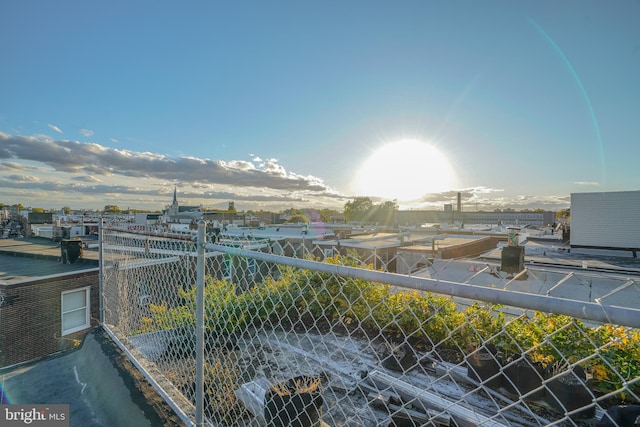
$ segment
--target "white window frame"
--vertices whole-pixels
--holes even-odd
[[[88,287],[79,288],[67,291],[61,292],[61,324],[62,336],[68,335],[88,328],[90,327],[90,294],[91,286],[86,286]],[[70,294],[80,292],[84,291],[85,295],[85,303],[84,307],[78,308],[64,312],[64,298],[66,294]],[[85,322],[82,324],[67,330],[64,329],[64,315],[73,312],[79,311],[84,309],[85,313]]]

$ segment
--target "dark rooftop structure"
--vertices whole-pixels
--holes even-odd
[[[28,238],[26,239],[0,239],[0,283],[12,282],[90,269],[98,267],[98,251],[84,249],[82,257],[72,264],[62,262],[62,256],[59,244],[50,240],[39,238]]]
[[[0,376],[3,386],[0,390],[2,404],[69,404],[70,426],[84,427],[89,426],[103,427],[120,426],[180,426],[185,424],[175,413],[125,355],[113,342],[101,327],[96,327],[87,335],[81,347],[77,350],[53,357],[44,358],[7,369],[0,370]]]

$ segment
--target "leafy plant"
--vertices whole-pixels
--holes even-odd
[[[282,266],[276,278],[270,276],[247,291],[240,292],[234,283],[208,278],[205,287],[205,320],[207,328],[213,331],[230,333],[243,330],[250,324],[274,327],[284,319],[294,322],[300,319],[322,320],[330,323],[363,330],[371,336],[387,335],[404,338],[411,337],[425,340],[433,346],[463,349],[472,343],[493,343],[505,354],[525,354],[528,358],[545,366],[568,366],[578,363],[590,372],[598,390],[605,392],[620,390],[623,400],[629,392],[640,395],[640,383],[632,381],[640,377],[640,330],[610,325],[591,327],[570,316],[537,312],[506,320],[501,306],[477,302],[462,310],[452,298],[415,291],[400,290],[389,285],[352,278]],[[158,305],[150,305],[151,316],[142,320],[141,332],[195,325],[195,305],[196,289],[179,292],[183,304],[171,307],[165,302]],[[354,257],[334,256],[325,262],[339,265],[359,266]]]

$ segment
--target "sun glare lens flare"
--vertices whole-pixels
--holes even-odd
[[[400,201],[407,201],[416,200],[426,194],[444,191],[451,189],[453,175],[450,165],[446,157],[434,146],[417,140],[404,140],[384,145],[373,153],[360,167],[355,177],[355,190],[359,196],[374,196],[389,199],[396,199]]]

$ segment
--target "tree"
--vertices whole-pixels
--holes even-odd
[[[307,217],[303,214],[295,214],[291,216],[289,220],[286,221],[286,223],[308,223],[309,221]]]
[[[565,208],[567,209],[562,209],[556,212],[556,218],[568,220],[570,217],[570,208]]]
[[[326,208],[321,210],[320,209],[319,215],[320,213],[321,220],[324,222],[333,222],[336,221],[334,220],[343,216],[339,211],[331,209]]]
[[[118,213],[120,212],[120,208],[116,205],[106,205],[104,208],[103,212],[106,213]]]
[[[367,197],[356,197],[352,200],[346,202],[344,210],[345,221],[360,221],[371,220],[371,218],[367,218],[367,216],[370,212],[373,206],[372,201]]]
[[[395,201],[387,201],[379,205],[375,205],[373,208],[373,216],[377,222],[381,224],[388,225],[393,225],[396,217],[395,213],[398,211],[398,207]]]
[[[352,201],[348,201],[345,205],[344,216],[346,221],[371,221],[386,225],[392,225],[394,224],[398,207],[395,201],[387,201],[377,205],[374,205],[368,197],[355,197]]]
[[[289,208],[282,211],[281,210],[281,214],[287,215],[291,216],[299,214],[303,214],[302,210],[293,208]]]
[[[62,209],[62,213],[63,211],[64,215],[69,215],[70,211],[71,213],[71,208],[69,206],[65,206]]]
[[[44,209],[43,208],[35,207],[31,209],[32,212],[37,213],[44,213]]]

